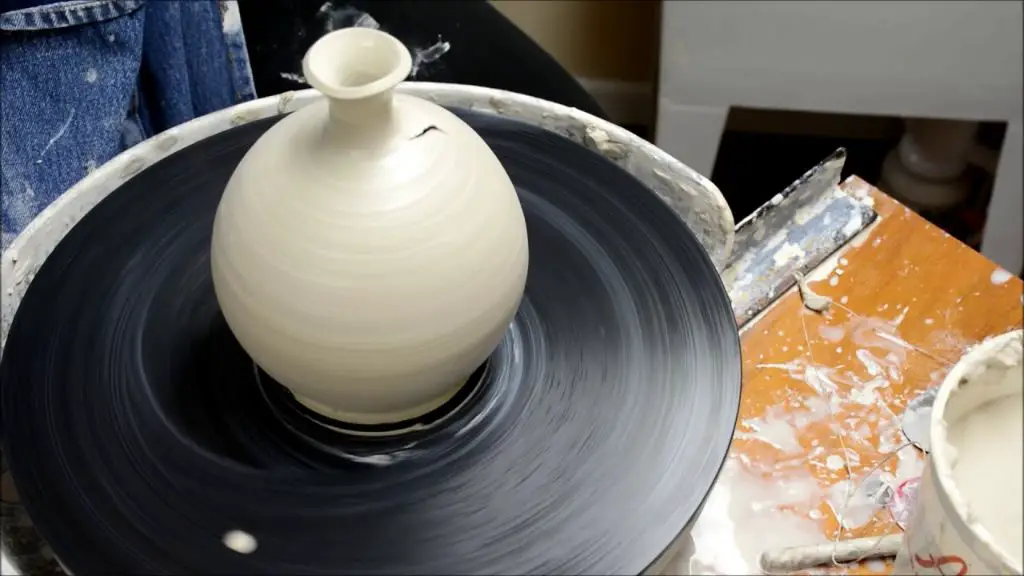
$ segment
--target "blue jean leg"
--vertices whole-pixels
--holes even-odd
[[[237,6],[234,1],[198,0],[178,2],[131,0],[88,0],[52,3],[0,14],[0,137],[0,191],[3,201],[0,248],[4,249],[35,216],[92,169],[145,138],[188,120],[255,97]]]

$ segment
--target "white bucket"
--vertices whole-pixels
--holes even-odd
[[[1021,405],[1024,401],[1021,366],[1024,332],[1016,330],[989,339],[970,350],[952,369],[941,385],[935,399],[930,426],[931,449],[917,492],[917,500],[894,566],[893,574],[945,575],[992,574],[1021,574],[1021,495],[1024,490],[1021,478]]]

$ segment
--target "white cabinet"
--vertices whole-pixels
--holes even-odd
[[[877,115],[1007,121],[1009,125],[992,205],[1021,206],[1020,147],[1024,61],[1022,45],[1022,2],[1012,1],[667,1],[663,4],[658,110],[656,140],[659,146],[704,174],[710,174],[730,106]],[[1015,252],[994,258],[1014,272],[1021,271],[1020,247]],[[1015,241],[1020,246],[1020,214],[1016,212],[1016,236],[1002,232],[1000,244]]]

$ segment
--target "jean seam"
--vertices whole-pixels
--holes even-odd
[[[226,5],[232,3],[236,4],[235,9],[239,9],[236,0],[218,0],[222,8],[221,13],[222,32],[224,39],[236,103],[247,101],[256,97],[250,62],[248,57],[246,40],[244,35],[244,31],[240,26],[237,32],[228,33],[225,28]]]
[[[244,37],[241,37],[241,48],[237,50],[230,46],[230,42],[227,48],[227,54],[231,70],[231,74],[234,86],[234,92],[236,100],[239,103],[255,98],[255,93],[250,64],[245,51],[246,46],[244,41]],[[242,52],[241,55],[235,53]]]
[[[140,113],[142,94],[142,88],[137,81],[135,89],[130,100],[128,112],[126,116],[126,120],[133,123],[138,129],[140,138],[139,142],[129,143],[125,142],[126,149],[131,147],[149,138],[147,127],[141,118]]]
[[[52,30],[99,23],[117,18],[138,10],[146,0],[93,0],[86,2],[65,2],[0,13],[0,31],[27,31]]]

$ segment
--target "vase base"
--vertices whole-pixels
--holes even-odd
[[[322,404],[294,393],[284,386],[270,379],[265,373],[261,373],[260,382],[266,393],[268,380],[277,393],[266,395],[271,403],[286,404],[289,412],[298,413],[304,418],[339,433],[359,436],[378,437],[403,436],[427,431],[447,422],[456,416],[465,412],[481,394],[486,385],[489,362],[485,362],[468,377],[455,385],[446,393],[438,398],[414,408],[387,415],[338,411]]]

